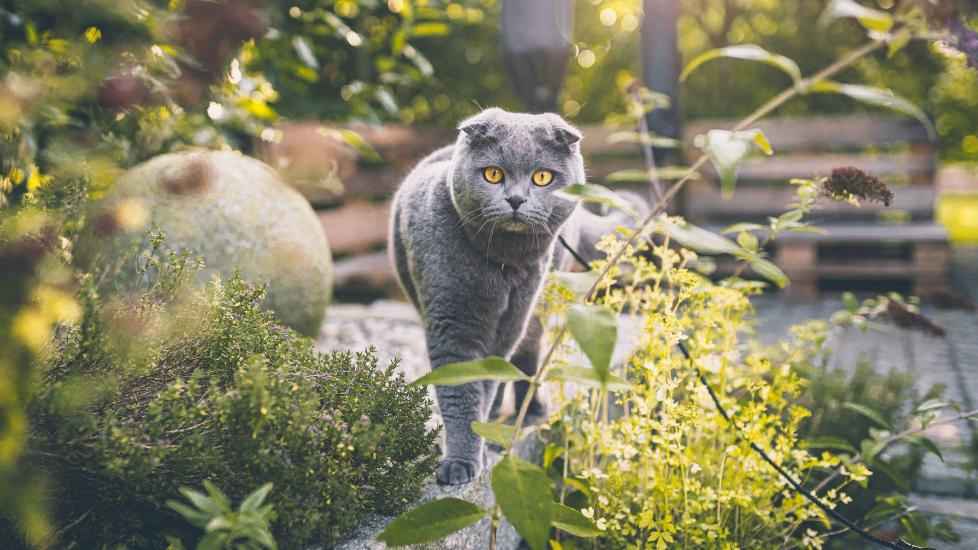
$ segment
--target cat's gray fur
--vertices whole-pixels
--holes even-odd
[[[431,368],[495,355],[507,358],[529,375],[536,372],[539,352],[540,324],[530,319],[550,265],[569,270],[574,260],[562,247],[554,247],[558,231],[573,248],[591,255],[597,238],[626,222],[618,215],[596,216],[572,201],[553,195],[560,187],[586,181],[579,145],[581,134],[556,114],[521,114],[491,108],[460,123],[457,142],[431,153],[407,175],[394,199],[389,248],[399,281],[423,319]],[[436,476],[440,483],[459,484],[468,482],[485,467],[485,442],[470,429],[471,421],[486,421],[499,383],[486,381],[435,389],[446,433],[445,454]],[[555,179],[546,187],[533,186],[530,175],[537,169],[551,169]],[[505,180],[493,185],[483,179],[483,168],[501,167]]]

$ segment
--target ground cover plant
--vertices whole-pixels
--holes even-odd
[[[828,321],[800,328],[774,348],[759,347],[752,335],[750,299],[763,285],[739,277],[747,271],[780,287],[789,281],[765,256],[764,245],[788,231],[818,231],[804,220],[819,195],[855,202],[871,200],[888,203],[893,197],[875,176],[843,167],[830,177],[794,180],[798,200],[766,225],[737,223],[726,230],[735,240],[663,214],[669,202],[706,162],[714,164],[726,193],[733,194],[738,166],[753,151],[774,154],[764,134],[750,126],[795,97],[816,93],[838,94],[910,115],[932,130],[931,122],[918,107],[886,90],[831,80],[850,65],[882,49],[897,52],[914,39],[931,37],[944,23],[933,26],[913,2],[900,3],[890,11],[874,10],[847,0],[836,0],[823,13],[823,24],[850,17],[863,28],[870,39],[806,78],[793,60],[755,45],[739,45],[708,52],[688,63],[684,76],[717,57],[756,61],[779,68],[793,84],[750,113],[731,129],[712,129],[696,141],[704,154],[665,191],[654,162],[646,162],[654,209],[633,231],[622,228],[600,244],[608,259],[591,263],[586,273],[557,273],[540,311],[551,337],[540,371],[530,378],[499,357],[441,367],[417,382],[449,386],[482,379],[556,385],[559,407],[542,433],[549,443],[541,464],[526,462],[511,451],[522,432],[531,397],[522,401],[514,425],[473,423],[473,431],[503,446],[504,456],[491,472],[496,504],[488,509],[451,499],[433,500],[403,514],[378,539],[396,547],[435,539],[489,517],[491,548],[500,519],[508,519],[532,549],[572,547],[820,547],[851,531],[880,545],[903,549],[949,535],[941,526],[931,526],[901,498],[870,490],[861,496],[878,497],[857,525],[836,511],[852,502],[849,486],[867,488],[872,476],[900,477],[887,452],[898,442],[941,453],[922,433],[928,426],[976,415],[967,410],[936,421],[936,411],[956,406],[938,399],[910,400],[898,426],[867,404],[846,403],[850,413],[870,419],[878,426],[859,436],[859,450],[842,437],[801,440],[801,424],[812,415],[799,396],[816,378],[804,379],[804,367],[824,360],[826,338],[832,329],[844,326],[866,327],[882,319],[940,334],[940,329],[919,315],[912,304],[895,295],[847,303],[847,308]],[[714,283],[696,271],[700,254],[734,256],[744,262],[732,278]],[[619,365],[610,361],[618,338],[619,317],[643,328]],[[561,191],[571,196],[614,206],[625,203],[605,188],[582,184]],[[648,109],[642,94],[637,94],[637,119]],[[647,147],[654,138],[639,130],[634,139]],[[898,523],[897,532],[884,532],[880,525]]]
[[[83,310],[77,324],[64,327],[47,363],[38,374],[42,380],[31,403],[33,436],[26,452],[34,466],[53,480],[50,502],[60,541],[85,547],[119,544],[135,547],[159,546],[164,535],[187,536],[187,526],[164,504],[181,489],[212,479],[235,500],[268,481],[275,486],[267,501],[276,511],[270,530],[283,547],[335,541],[367,513],[393,510],[416,498],[436,462],[430,451],[437,433],[426,428],[431,406],[422,388],[406,388],[403,376],[395,376],[393,364],[380,369],[372,350],[357,354],[316,352],[311,341],[276,323],[271,315],[259,309],[264,289],[237,279],[213,283],[203,292],[185,284],[197,264],[189,255],[165,250],[161,234],[146,249],[137,246],[125,262],[135,263],[142,280],[127,294],[106,287],[129,284],[107,274],[120,266],[111,262],[82,279],[80,297]]]

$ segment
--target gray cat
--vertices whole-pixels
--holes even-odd
[[[505,357],[529,375],[537,372],[541,327],[532,315],[549,266],[569,269],[575,259],[562,247],[554,247],[558,233],[575,249],[594,255],[593,245],[601,235],[626,222],[619,215],[597,216],[580,207],[578,202],[556,196],[553,192],[567,185],[586,181],[579,143],[582,134],[556,114],[521,114],[491,108],[460,123],[457,141],[428,155],[409,173],[395,196],[389,248],[400,284],[422,316],[431,368],[495,355]],[[466,484],[484,468],[486,443],[469,428],[472,421],[486,421],[499,384],[488,381],[435,389],[447,436],[445,451],[436,479],[443,484]],[[535,412],[541,412],[542,405],[535,399]]]

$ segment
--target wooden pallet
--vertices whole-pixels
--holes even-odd
[[[835,292],[850,290],[871,292],[894,291],[910,294],[919,294],[944,286],[950,251],[946,229],[932,222],[918,222],[900,226],[885,226],[877,224],[834,224],[825,227],[829,234],[801,233],[785,233],[773,248],[773,259],[785,272],[792,282],[786,291],[791,298],[811,299],[821,292]]]

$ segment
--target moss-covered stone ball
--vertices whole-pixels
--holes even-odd
[[[87,235],[79,249],[84,257],[106,259],[123,253],[136,233],[157,225],[165,231],[167,247],[191,251],[202,256],[206,267],[196,276],[204,283],[217,273],[226,281],[237,269],[245,280],[267,283],[268,295],[263,307],[272,311],[285,324],[310,337],[317,334],[331,296],[332,260],[326,237],[311,206],[299,193],[283,182],[277,173],[266,164],[236,152],[208,151],[169,154],[158,156],[127,171],[95,206]]]

